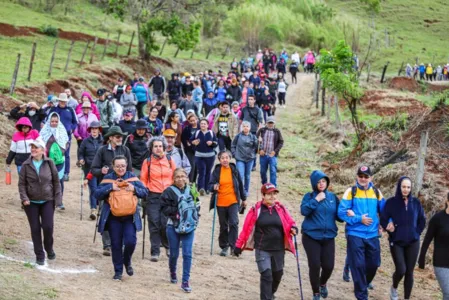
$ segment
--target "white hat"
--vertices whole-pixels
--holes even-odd
[[[60,93],[57,99],[60,101],[67,102],[69,101],[68,97],[66,93]]]
[[[33,145],[39,148],[41,148],[45,150],[46,149],[46,145],[44,141],[40,137],[30,143],[30,145]]]

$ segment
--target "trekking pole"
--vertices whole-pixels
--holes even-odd
[[[213,255],[214,236],[215,223],[216,217],[216,210],[217,206],[216,191],[213,192],[215,193],[211,196],[214,197],[214,207],[213,220],[212,227],[211,242],[211,246],[210,255]]]
[[[81,176],[80,193],[81,194],[80,201],[80,220],[84,219],[83,218],[83,204],[84,186],[83,182],[84,180],[84,172],[82,168],[82,167],[80,168],[81,172]]]
[[[303,300],[302,284],[300,272],[299,254],[297,242],[296,235],[293,236],[294,239],[296,255],[297,266],[299,282],[300,294],[301,300]]]
[[[94,244],[96,240],[96,236],[97,230],[99,225],[100,213],[102,206],[102,204],[100,208],[100,203],[98,206],[97,213],[97,217],[96,224],[94,232],[93,242]]]
[[[145,235],[146,221],[145,212],[142,213],[143,217],[143,234],[142,251],[142,260],[144,259],[145,247]]]
[[[258,172],[259,174],[256,186],[256,201],[259,202],[259,193],[260,189],[259,186],[261,182],[261,175],[260,171]],[[260,143],[258,139],[257,148],[256,158],[255,158],[257,161],[257,155],[259,154],[260,150]],[[259,161],[259,169],[260,167],[260,159]],[[260,155],[259,156],[260,158]]]

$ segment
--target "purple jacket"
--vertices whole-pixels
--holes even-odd
[[[74,135],[76,139],[82,138],[81,139],[83,140],[89,136],[88,130],[87,130],[92,121],[98,121],[98,119],[96,115],[92,113],[87,114],[89,115],[79,114],[77,115],[78,119],[78,125],[74,132]]]

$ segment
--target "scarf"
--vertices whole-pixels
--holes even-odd
[[[54,112],[49,115],[49,116],[46,122],[40,132],[40,135],[46,144],[51,137],[52,136],[54,136],[55,140],[59,146],[63,149],[66,149],[67,144],[69,140],[66,129],[65,128],[63,124],[61,123],[59,115],[55,112]],[[50,127],[51,119],[53,115],[57,116],[59,121],[57,127],[55,128]]]

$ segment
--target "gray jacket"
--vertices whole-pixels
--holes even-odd
[[[241,161],[248,162],[256,158],[256,151],[258,146],[258,142],[257,138],[254,134],[250,133],[246,136],[242,131],[233,139],[231,147],[231,151],[236,160],[237,161]]]
[[[133,93],[127,94],[126,92],[124,93],[123,93],[120,99],[120,104],[122,105],[123,109],[124,112],[128,110],[130,110],[135,114],[136,111],[137,99],[136,95]]]
[[[176,168],[183,168],[187,173],[187,175],[189,175],[191,170],[191,166],[187,156],[184,152],[182,154],[182,158],[180,151],[182,151],[184,150],[179,150],[178,148],[174,147],[173,148],[171,151],[167,151],[167,155],[169,155],[176,165]]]

